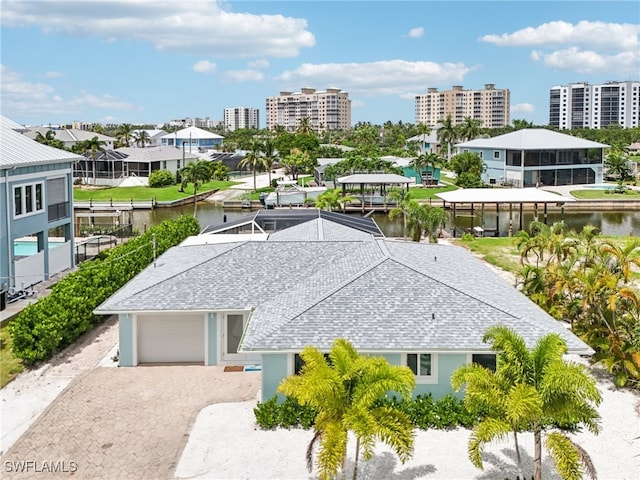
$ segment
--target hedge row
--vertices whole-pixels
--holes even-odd
[[[169,220],[151,228],[144,234],[105,252],[98,259],[82,263],[76,271],[68,275],[55,284],[50,294],[24,309],[7,327],[12,339],[12,350],[14,355],[30,365],[48,359],[56,352],[70,344],[83,333],[94,327],[104,318],[93,314],[93,310],[153,261],[153,235],[156,239],[156,255],[160,255],[171,247],[178,244],[186,238],[199,232],[199,223],[193,216],[182,216],[174,220]]]
[[[459,427],[472,428],[485,414],[480,411],[469,411],[462,402],[452,395],[445,396],[436,401],[430,395],[419,395],[414,399],[399,400],[395,397],[381,399],[378,404],[392,407],[405,413],[413,423],[416,428],[424,430],[431,429],[451,429]],[[293,398],[287,398],[283,403],[279,403],[275,396],[263,403],[258,403],[254,410],[256,421],[260,428],[266,430],[278,428],[300,428],[308,429],[312,427],[315,420],[316,412],[311,408],[299,405]]]

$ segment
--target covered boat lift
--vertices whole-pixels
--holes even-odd
[[[416,183],[415,179],[396,174],[380,173],[358,173],[352,175],[341,177],[336,179],[336,183],[342,186],[342,196],[347,195],[347,185],[360,186],[360,199],[362,212],[364,212],[367,204],[371,207],[383,205],[386,207],[388,202],[387,195],[387,186],[399,186],[407,191],[409,190],[409,185]],[[379,187],[379,194],[365,195],[365,188]]]
[[[478,234],[484,234],[484,215],[485,205],[495,205],[496,211],[496,223],[495,236],[499,236],[500,228],[499,221],[500,205],[508,204],[509,212],[509,237],[513,230],[513,208],[515,204],[519,210],[519,230],[523,230],[523,204],[533,204],[534,218],[538,222],[538,205],[543,205],[543,222],[547,224],[547,213],[549,204],[560,206],[564,215],[564,204],[576,200],[572,198],[537,188],[507,189],[485,188],[476,188],[474,189],[461,189],[435,194],[442,200],[445,209],[449,203],[453,211],[453,233],[455,237],[455,224],[458,210],[471,210],[471,230]],[[474,227],[474,209],[476,204],[480,204],[481,214],[481,225]]]

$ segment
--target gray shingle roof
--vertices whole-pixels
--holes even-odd
[[[335,338],[348,337],[357,349],[396,351],[422,350],[437,351],[487,351],[481,337],[488,326],[502,324],[514,327],[531,346],[544,334],[557,331],[566,341],[572,353],[589,353],[590,349],[569,331],[462,248],[448,245],[407,242],[383,239],[360,241],[276,241],[264,241],[175,247],[159,258],[156,267],[149,267],[97,309],[98,314],[152,311],[213,311],[227,309],[253,310],[242,344],[244,351],[296,351],[308,344],[327,350]]]

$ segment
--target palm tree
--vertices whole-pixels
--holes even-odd
[[[311,126],[309,117],[304,117],[300,119],[299,124],[296,130],[296,134],[307,135],[311,135],[315,134]]]
[[[629,179],[633,178],[628,162],[628,158],[623,154],[613,151],[606,156],[604,165],[607,169],[607,175],[619,178],[623,182]]]
[[[476,467],[482,468],[482,446],[486,443],[503,438],[512,433],[515,441],[518,466],[521,478],[526,478],[522,465],[517,436],[519,432],[532,430],[534,435],[534,480],[541,480],[542,452],[542,435],[545,434],[545,444],[563,480],[581,479],[584,468],[594,478],[595,472],[588,454],[565,434],[557,425],[570,425],[574,428],[584,426],[596,435],[599,431],[598,422],[599,416],[595,408],[601,401],[601,395],[593,379],[583,365],[565,361],[563,357],[567,349],[565,343],[558,334],[549,334],[541,338],[531,350],[527,349],[525,342],[513,329],[499,325],[488,329],[482,341],[489,342],[497,357],[497,365],[495,373],[474,363],[457,368],[452,374],[451,383],[455,391],[466,385],[464,401],[468,408],[483,407],[489,413],[473,429],[468,446],[469,458]]]
[[[389,212],[389,218],[392,220],[401,215],[403,219],[403,237],[406,238],[407,234],[407,213],[409,204],[412,200],[411,193],[404,189],[394,189],[389,193],[388,197],[396,203],[396,207]]]
[[[452,115],[448,115],[446,119],[439,120],[440,127],[439,127],[437,132],[438,140],[441,145],[446,143],[447,147],[447,161],[451,161],[451,144],[455,142],[458,136],[458,133],[455,126],[452,121],[451,116]]]
[[[337,188],[332,190],[328,190],[321,194],[318,198],[315,205],[317,209],[324,210],[332,211],[336,209],[342,209],[344,213],[345,205],[355,200],[355,197],[351,196],[342,196],[340,191]]]
[[[263,159],[263,163],[265,167],[268,171],[269,186],[271,186],[272,182],[271,174],[273,165],[278,159],[278,153],[273,139],[269,135],[264,141],[262,147]]]
[[[92,159],[92,166],[94,185],[96,181],[96,157],[98,152],[105,153],[106,151],[104,147],[106,144],[106,142],[99,140],[97,136],[91,138],[80,143],[79,147],[85,155],[90,154]]]
[[[533,124],[523,119],[514,119],[512,120],[513,128],[516,130],[524,129],[533,127]]]
[[[460,127],[459,134],[460,132],[461,137],[468,141],[474,139],[478,137],[480,132],[479,128],[482,122],[469,116],[464,118],[464,123]]]
[[[136,146],[144,148],[146,144],[150,144],[151,143],[151,139],[148,132],[145,130],[139,130],[133,133],[133,140],[136,145]]]
[[[248,166],[251,168],[253,174],[254,186],[254,192],[257,191],[257,187],[256,172],[260,169],[265,166],[265,163],[261,153],[263,146],[259,141],[252,141],[250,150],[245,157],[240,161],[238,165],[240,168],[244,168]]]
[[[118,126],[116,130],[116,138],[120,144],[126,147],[130,146],[134,131],[133,124],[125,123]]]
[[[180,170],[182,182],[180,191],[184,191],[184,189],[189,183],[193,183],[194,187],[194,192],[193,196],[194,200],[194,217],[196,216],[197,206],[197,190],[200,185],[210,180],[212,176],[212,162],[205,160],[200,160],[188,163]]]
[[[413,450],[414,428],[406,414],[390,407],[376,405],[389,391],[409,398],[415,385],[415,377],[408,367],[390,365],[384,357],[375,357],[358,354],[349,341],[337,338],[328,355],[328,362],[318,349],[308,346],[299,354],[304,363],[299,375],[293,375],[283,380],[278,389],[280,393],[294,398],[302,405],[310,406],[318,412],[314,426],[314,435],[307,450],[307,466],[311,473],[312,466],[313,447],[318,440],[320,445],[318,457],[320,479],[334,479],[340,468],[344,477],[346,468],[348,433],[352,432],[356,438],[356,448],[353,480],[357,479],[359,454],[366,460],[371,458],[376,440],[380,440],[390,445],[403,463],[411,457]]]

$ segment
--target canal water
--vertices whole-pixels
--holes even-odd
[[[623,236],[629,235],[640,236],[640,211],[605,211],[567,212],[563,215],[559,212],[549,212],[547,219],[548,225],[563,219],[569,229],[579,231],[586,225],[592,225],[599,229],[604,235]],[[182,214],[187,215],[193,215],[193,205],[168,208],[157,208],[153,210],[134,210],[132,216],[133,228],[142,232],[145,228],[158,224],[165,220],[174,218]],[[242,209],[229,209],[225,210],[220,206],[205,202],[199,202],[197,210],[197,217],[202,228],[223,223],[225,219],[229,221],[249,215],[252,210]],[[374,213],[373,218],[387,237],[403,237],[401,217],[391,221],[386,213]],[[508,235],[509,221],[509,211],[500,211],[499,226],[503,236]],[[495,211],[485,210],[484,227],[488,229],[496,229],[496,216]],[[458,217],[455,224],[459,228],[471,228],[471,217]],[[534,218],[533,211],[523,211],[523,225],[525,229]],[[518,230],[520,223],[519,212],[514,209],[512,219],[514,233]],[[450,230],[452,219],[452,212],[448,210],[448,217],[445,229]],[[474,226],[480,225],[481,221],[480,212],[476,212],[474,219]],[[544,221],[541,210],[537,220]]]

